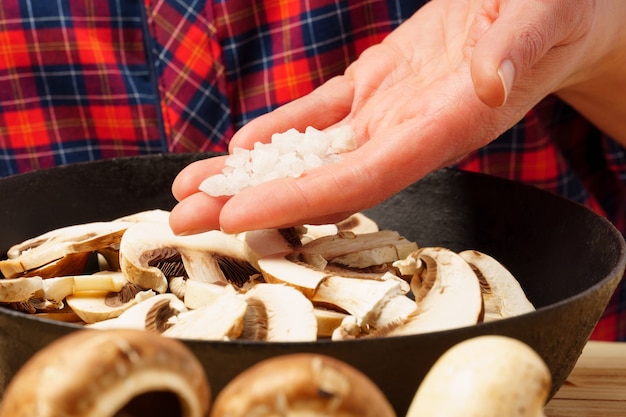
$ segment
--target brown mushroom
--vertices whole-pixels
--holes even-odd
[[[241,417],[248,416],[263,417],[304,415],[312,417],[332,416],[337,417],[392,417],[396,414],[387,399],[374,382],[361,372],[347,363],[324,355],[302,353],[279,356],[262,361],[244,371],[232,380],[217,396],[211,413],[211,417]]]
[[[210,390],[204,370],[199,361],[181,342],[145,332],[132,330],[82,330],[59,339],[44,348],[32,357],[18,372],[9,385],[0,406],[0,417],[20,417],[35,416],[39,417],[78,416],[100,417],[158,415],[185,417],[205,417],[210,409]]]

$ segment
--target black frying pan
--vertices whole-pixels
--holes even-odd
[[[382,388],[400,416],[404,414],[422,378],[433,363],[445,350],[462,340],[484,334],[499,334],[515,337],[534,347],[547,363],[553,375],[553,393],[560,387],[570,372],[620,280],[626,263],[625,244],[621,234],[609,223],[582,206],[543,191],[497,178],[443,169],[433,174],[366,213],[379,222],[380,226],[398,231],[421,246],[444,246],[455,250],[476,249],[494,256],[507,266],[520,281],[528,296],[538,309],[533,313],[497,322],[435,333],[394,338],[336,342],[326,341],[311,343],[208,342],[190,341],[186,343],[204,364],[215,394],[233,377],[252,364],[275,355],[305,351],[327,354],[346,361],[365,372]],[[179,170],[191,161],[208,155],[159,155],[72,165],[0,179],[0,251],[5,252],[11,245],[57,227],[96,220],[107,220],[150,208],[170,209],[175,202],[170,193],[171,182]],[[38,350],[50,342],[81,327],[36,318],[0,308],[0,394],[18,369]]]

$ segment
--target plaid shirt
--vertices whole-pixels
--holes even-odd
[[[306,93],[340,72],[366,48],[376,43],[421,6],[425,1],[371,0],[318,1],[314,2],[277,0],[260,2],[237,0],[59,0],[55,1],[3,0],[0,4],[0,177],[80,161],[162,152],[224,151],[234,131],[253,118]],[[548,97],[499,139],[459,163],[459,167],[525,182],[554,192],[590,206],[626,233],[626,151],[554,97]],[[626,340],[626,281],[617,291],[594,334],[595,339]]]

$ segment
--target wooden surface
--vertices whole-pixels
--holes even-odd
[[[585,348],[576,366],[564,385],[545,408],[547,417],[626,417],[626,343],[589,342]]]

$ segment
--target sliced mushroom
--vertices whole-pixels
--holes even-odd
[[[258,417],[287,416],[395,417],[395,413],[388,400],[376,384],[360,371],[344,362],[324,355],[303,353],[278,356],[260,362],[244,371],[232,380],[216,397],[211,413],[212,417],[228,416],[233,417],[253,416]]]
[[[172,293],[156,294],[150,291],[152,295],[145,298],[131,306],[123,312],[117,317],[97,322],[90,325],[88,327],[99,329],[127,329],[144,330],[160,334],[168,328],[172,326],[176,317],[180,314],[188,310],[182,301]]]
[[[205,340],[228,340],[238,338],[242,332],[244,316],[248,307],[243,295],[238,293],[232,286],[228,286],[229,290],[224,291],[216,301],[210,304],[185,312],[179,314],[171,327],[170,327],[161,334],[164,336],[184,339]]]
[[[332,276],[322,281],[311,298],[314,304],[325,307],[332,307],[346,312],[355,317],[358,326],[374,326],[386,303],[392,298],[398,296],[406,298],[399,283],[393,280],[378,281]],[[409,303],[414,304],[410,299]]]
[[[216,231],[212,231],[188,236],[175,236],[167,223],[161,223],[139,222],[128,228],[120,243],[120,267],[129,280],[145,288],[150,288],[160,293],[166,292],[168,288],[168,276],[180,276],[182,271],[191,279],[211,283],[228,284],[229,281],[222,269],[224,266],[231,267],[239,262],[244,271],[244,277],[231,277],[231,280],[246,281],[252,272],[257,272],[247,263],[244,243],[235,236]],[[174,271],[164,271],[158,267],[159,263],[169,265],[182,262],[184,272],[177,266]]]
[[[226,286],[218,284],[214,284],[192,280],[187,280],[185,286],[185,291],[183,299],[185,306],[189,309],[196,309],[211,304],[227,291],[231,290],[230,286]]]
[[[325,236],[314,240],[297,249],[299,253],[308,258],[319,256],[328,262],[337,264],[352,268],[365,268],[394,262],[407,256],[417,250],[417,245],[401,236],[396,231],[384,230],[372,233],[356,234],[349,232],[341,232],[332,236]]]
[[[471,267],[456,253],[448,249],[436,247],[426,247],[420,249],[403,261],[405,272],[410,269],[407,265],[412,264],[417,266],[411,282],[411,286],[418,308],[408,319],[387,330],[387,335],[401,335],[423,333],[474,325],[482,319],[483,309],[483,303],[479,281]]]
[[[258,259],[258,264],[263,276],[268,283],[288,284],[296,288],[309,298],[312,297],[319,284],[329,275],[323,271],[303,262],[292,262],[287,254],[275,254]]]
[[[355,234],[361,234],[378,232],[380,230],[377,222],[372,219],[363,213],[358,212],[352,215],[342,221],[337,223],[336,226],[339,232],[344,232],[349,231]]]
[[[69,253],[61,258],[36,268],[26,271],[18,275],[23,277],[32,276],[38,276],[44,278],[48,278],[82,273],[87,267],[91,256],[91,252],[80,252],[78,253]]]
[[[89,324],[117,317],[134,305],[154,296],[153,290],[142,290],[136,286],[127,284],[120,292],[102,291],[90,291],[76,292],[70,295],[65,298],[67,304],[84,322]]]
[[[473,250],[469,250],[458,253],[472,268],[480,281],[484,304],[484,321],[491,321],[527,313],[535,310],[534,306],[528,299],[520,284],[507,268],[494,258],[484,253]]]
[[[102,291],[119,293],[129,282],[121,272],[116,272],[106,271],[88,275],[79,275],[50,278],[43,280],[43,289],[45,298],[51,301],[61,301],[67,297],[78,292],[93,291]]]
[[[119,244],[121,237],[131,223],[120,222],[96,222],[70,226],[56,229],[13,246],[7,252],[8,259],[0,261],[0,270],[5,277],[15,277],[34,269],[39,268],[52,262],[58,261],[69,254],[92,252],[104,247]],[[81,270],[74,273],[81,273]],[[70,259],[69,263],[74,262]]]
[[[441,356],[429,371],[419,387],[407,413],[406,417],[431,416],[462,417],[480,416],[485,417],[517,416],[522,417],[545,417],[544,406],[549,394],[551,385],[551,374],[543,359],[531,348],[521,341],[503,336],[489,335],[469,339],[454,346]]]
[[[21,278],[0,279],[0,303],[13,303],[26,302],[30,299],[43,291],[43,279],[40,277],[19,277]]]
[[[248,304],[242,332],[240,339],[246,339],[263,340],[273,342],[288,342],[313,341],[317,340],[317,321],[313,309],[313,304],[300,292],[292,287],[275,284],[258,284],[245,293],[245,299]]]
[[[317,332],[318,338],[327,338],[332,336],[334,331],[342,324],[342,322],[349,314],[335,310],[318,307],[314,307],[314,312],[317,322]]]
[[[9,385],[0,404],[0,417],[34,416],[43,417],[73,416],[108,417],[127,415],[177,415],[183,417],[203,417],[208,415],[211,403],[211,392],[203,366],[188,348],[180,342],[144,332],[127,330],[98,331],[82,330],[63,337],[45,347],[31,358],[18,372]]]

